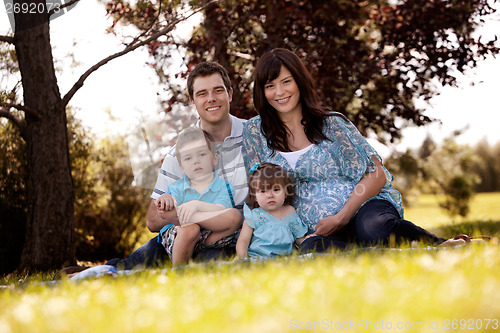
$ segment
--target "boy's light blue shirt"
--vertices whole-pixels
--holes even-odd
[[[234,187],[229,183],[225,182],[222,178],[215,176],[212,182],[203,193],[200,193],[190,186],[190,179],[185,175],[185,176],[169,185],[167,193],[171,194],[175,199],[178,206],[182,204],[193,200],[197,200],[209,203],[220,204],[228,208],[234,207],[231,200],[231,196],[234,192]],[[172,224],[165,225],[160,231],[159,238],[168,229],[174,225]],[[229,191],[231,191],[231,195],[230,195]]]

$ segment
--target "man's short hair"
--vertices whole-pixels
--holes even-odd
[[[231,83],[228,72],[224,67],[219,64],[215,62],[202,62],[195,66],[195,67],[190,73],[188,77],[187,82],[188,91],[190,98],[194,98],[193,93],[193,88],[194,80],[198,77],[204,77],[209,76],[213,74],[220,74],[228,93],[231,89]]]

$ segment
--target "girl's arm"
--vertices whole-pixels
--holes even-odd
[[[244,220],[243,224],[236,246],[237,257],[241,259],[244,259],[248,257],[248,249],[253,232],[253,230]]]
[[[376,170],[370,173],[366,173],[355,187],[349,198],[343,208],[336,214],[325,218],[319,221],[315,228],[317,230],[307,237],[318,235],[325,236],[330,235],[339,230],[347,224],[362,205],[366,201],[374,196],[378,195],[385,184],[387,180],[382,165],[376,156],[372,156],[372,159],[376,165]]]

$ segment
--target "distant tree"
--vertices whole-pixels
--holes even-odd
[[[120,137],[111,137],[98,140],[87,152],[88,156],[84,159],[73,159],[74,163],[81,163],[79,167],[74,165],[74,177],[80,181],[75,186],[78,195],[75,204],[76,255],[79,260],[104,260],[116,257],[124,257],[132,252],[139,238],[145,230],[145,220],[149,199],[150,191],[133,185],[134,178],[124,138]],[[75,174],[80,171],[80,175]]]
[[[395,176],[393,183],[393,187],[399,191],[402,195],[403,204],[406,206],[411,206],[421,193],[421,184],[423,180],[424,171],[421,160],[411,148],[406,151],[401,153],[397,152],[394,153],[384,161],[384,164],[389,171]]]
[[[462,133],[458,131],[446,138],[439,148],[434,151],[425,161],[425,167],[426,176],[429,180],[429,184],[434,193],[439,195],[443,195],[445,199],[440,202],[440,206],[447,211],[450,216],[460,216],[465,217],[469,212],[469,204],[475,192],[474,189],[480,178],[473,171],[473,167],[477,159],[477,157],[469,146],[456,144],[455,138]]]
[[[476,163],[474,163],[473,170],[479,177],[479,182],[476,188],[476,192],[489,192],[500,191],[500,142],[495,145],[491,146],[485,138],[474,146],[474,153],[477,157]]]
[[[161,40],[149,47],[154,60],[153,64],[169,89],[179,92],[177,76],[184,77],[195,64],[203,60],[216,60],[229,70],[234,88],[232,111],[235,115],[246,118],[256,115],[252,105],[252,84],[253,64],[264,52],[276,47],[287,47],[303,58],[316,79],[318,91],[324,104],[347,115],[365,135],[370,128],[384,140],[399,138],[401,126],[396,120],[401,120],[409,124],[422,125],[432,121],[412,102],[417,98],[428,100],[436,93],[432,82],[438,81],[445,85],[456,85],[455,75],[475,66],[478,61],[488,55],[498,54],[499,50],[494,41],[487,41],[474,34],[478,24],[494,10],[487,0],[455,1],[432,0],[428,1],[413,0],[389,1],[384,0],[350,1],[336,0],[322,1],[250,0],[244,1],[224,0],[205,7],[202,24],[194,29],[192,37],[187,41],[171,39]],[[180,74],[177,66],[174,70],[167,56],[177,48],[183,53],[184,65]],[[165,99],[165,110],[169,111],[173,104],[185,102],[185,96],[174,92]],[[158,2],[144,2],[148,9],[153,11],[157,10]],[[207,4],[205,0],[199,0],[192,3]],[[115,18],[125,18],[120,12]]]
[[[438,146],[430,137],[426,138],[418,151],[408,150],[404,153],[396,153],[388,159],[387,164],[390,170],[396,175],[394,185],[405,196],[410,194],[412,199],[420,193],[432,193],[436,195],[440,206],[452,217],[460,216],[464,217],[468,215],[470,201],[475,193],[475,186],[480,180],[474,169],[480,159],[469,146],[456,144],[456,138],[461,132],[456,132],[449,136]],[[406,204],[412,203],[406,200]]]

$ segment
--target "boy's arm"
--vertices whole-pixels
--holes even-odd
[[[209,203],[197,200],[193,200],[185,203],[177,207],[177,213],[180,224],[183,225],[194,222],[192,218],[195,213],[218,212],[227,208],[223,206],[224,205]]]
[[[243,224],[236,246],[237,257],[241,259],[247,258],[248,256],[248,249],[253,232],[253,230],[244,220]]]
[[[198,200],[192,200],[178,206],[178,210],[182,207],[187,207],[185,208],[193,209],[197,212],[209,212],[223,210],[227,208],[224,205],[216,203],[210,203]]]
[[[189,221],[185,223],[181,223],[181,225],[187,225],[195,223],[199,224],[205,221],[218,216],[230,210],[231,209],[224,209],[222,210],[217,211],[197,212],[193,213]],[[205,226],[208,223],[204,223]]]
[[[238,210],[234,208],[227,208],[219,204],[202,205],[206,208],[213,209],[214,210],[202,211],[196,211],[189,215],[185,212],[181,213],[182,205],[177,207],[179,220],[181,225],[185,225],[195,223],[199,224],[200,226],[213,232],[217,232],[235,228],[241,226],[242,216]],[[214,218],[219,216],[221,218]],[[193,202],[191,201],[187,203]]]

